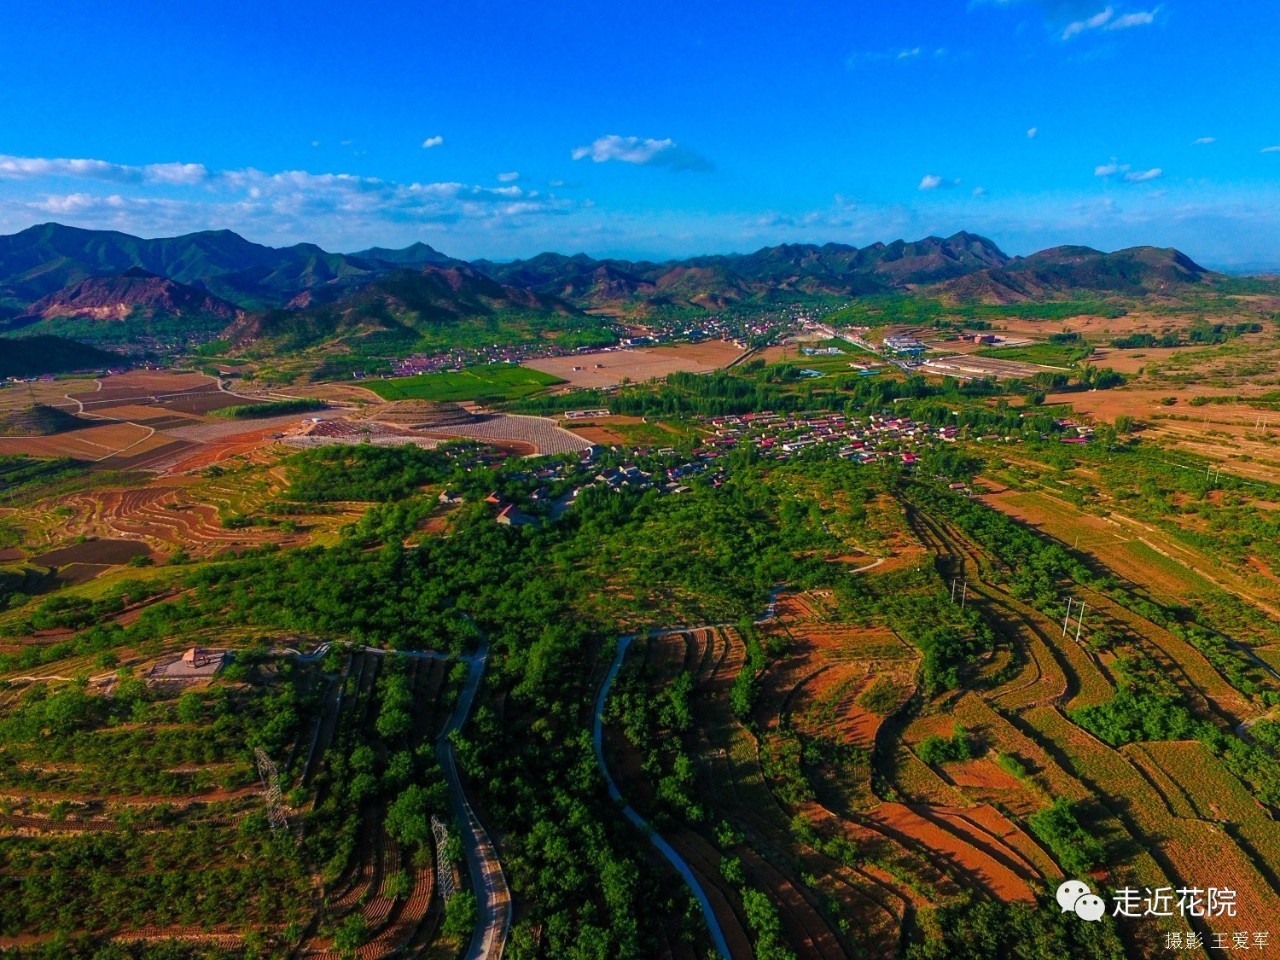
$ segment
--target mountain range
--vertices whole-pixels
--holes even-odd
[[[0,329],[59,333],[58,322],[74,318],[76,334],[83,335],[84,321],[121,323],[168,318],[219,330],[241,345],[259,340],[310,344],[376,329],[414,332],[463,320],[513,313],[553,318],[595,313],[641,318],[662,308],[711,311],[917,291],[953,302],[1011,303],[1034,299],[1169,294],[1222,280],[1175,250],[1141,246],[1111,253],[1075,246],[1057,247],[1024,257],[1011,257],[986,238],[967,232],[858,247],[841,244],[784,244],[742,254],[704,256],[661,262],[608,259],[551,253],[509,262],[457,260],[421,242],[399,250],[375,247],[349,254],[331,253],[307,242],[279,249],[257,244],[225,230],[148,240],[113,231],[87,230],[48,222],[0,239]],[[117,327],[117,343],[134,328]]]

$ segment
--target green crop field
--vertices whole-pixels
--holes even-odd
[[[521,398],[563,381],[551,375],[523,367],[503,364],[474,366],[457,372],[445,372],[368,382],[366,386],[386,400],[427,400],[432,401],[501,400]]]
[[[1074,366],[1082,357],[1088,355],[1089,349],[1071,344],[1066,345],[1039,343],[1025,346],[986,348],[977,351],[980,356],[1067,368]]]

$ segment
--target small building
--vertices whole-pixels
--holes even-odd
[[[229,651],[211,649],[193,646],[178,656],[156,664],[152,669],[149,680],[166,680],[189,681],[211,678],[220,671],[229,659]]]
[[[507,526],[518,527],[530,526],[538,523],[538,519],[524,513],[513,504],[501,510],[495,519],[498,524]]]

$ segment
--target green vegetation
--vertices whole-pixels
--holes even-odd
[[[488,402],[521,398],[561,382],[558,378],[532,369],[510,364],[491,364],[470,367],[460,371],[423,374],[417,376],[367,381],[365,385],[386,400],[425,400],[439,402],[469,400]]]
[[[1070,714],[1073,720],[1107,742],[1115,745],[1146,740],[1168,740],[1189,739],[1195,737],[1200,727],[1185,707],[1169,697],[1126,688],[1121,690],[1106,704],[1079,708]]]
[[[962,726],[957,726],[949,739],[934,735],[927,735],[916,749],[921,761],[932,765],[968,760],[973,757],[974,752],[968,731]]]
[[[1050,849],[1068,876],[1083,876],[1106,859],[1106,850],[1102,842],[1080,825],[1077,807],[1065,798],[1057,797],[1051,806],[1030,816],[1027,821],[1034,832]]]
[[[925,919],[926,939],[908,946],[906,960],[1058,960],[1068,957],[1084,960],[1125,960],[1127,955],[1114,920],[1108,917],[1097,923],[1081,923],[1073,913],[1064,913],[1052,899],[1033,904],[972,899],[940,908]]]
[[[1112,339],[1111,345],[1119,349],[1162,347],[1166,348],[1187,345],[1218,345],[1247,334],[1261,332],[1263,328],[1260,323],[1244,321],[1233,324],[1220,323],[1210,323],[1199,317],[1187,330],[1184,336],[1175,331],[1158,335],[1147,333],[1136,333]]]
[[[170,315],[162,312],[150,313],[136,309],[132,315],[119,319],[104,320],[92,317],[64,316],[42,320],[21,331],[21,335],[37,334],[102,347],[136,352],[139,342],[152,341],[171,350],[179,349],[192,342],[214,337],[228,325],[227,316],[205,315],[189,311],[179,315]],[[104,351],[112,360],[109,365],[118,366],[122,363],[120,355]],[[73,369],[80,369],[86,365],[82,364]]]
[[[1092,352],[1092,347],[1087,344],[1081,345],[1074,343],[1056,343],[1052,342],[1019,346],[983,348],[977,352],[979,356],[1010,360],[1043,365],[1069,368],[1077,364]]]
[[[615,636],[675,624],[732,624],[746,651],[741,672],[719,691],[758,744],[762,784],[781,806],[800,805],[858,783],[863,796],[916,802],[912,787],[879,770],[873,753],[793,723],[756,724],[795,641],[754,622],[778,586],[820,591],[830,623],[892,632],[921,651],[918,674],[878,678],[857,699],[862,708],[887,716],[915,689],[900,721],[961,701],[946,690],[989,690],[1022,664],[989,607],[1001,593],[1057,619],[1069,590],[1097,590],[1198,647],[1227,678],[1262,683],[1227,640],[1246,614],[1196,611],[1158,603],[1069,547],[945,487],[980,472],[982,446],[961,442],[921,452],[917,465],[856,465],[821,453],[781,463],[745,449],[722,457],[678,496],[586,486],[565,516],[529,529],[500,528],[482,497],[492,490],[517,500],[545,483],[554,497],[579,483],[535,476],[548,461],[499,466],[474,443],[430,449],[365,445],[308,449],[287,459],[287,488],[259,512],[292,517],[364,504],[361,517],[312,547],[236,549],[185,566],[123,571],[145,582],[66,590],[6,615],[11,633],[70,630],[38,644],[6,644],[0,671],[73,662],[68,677],[171,651],[177,638],[215,636],[238,648],[235,661],[207,693],[151,694],[126,669],[109,699],[78,683],[39,685],[0,693],[0,787],[175,798],[254,783],[251,747],[260,744],[279,762],[304,825],[301,845],[274,841],[259,812],[164,813],[165,850],[146,850],[151,825],[132,824],[115,847],[88,835],[66,843],[67,861],[48,838],[0,843],[0,900],[32,901],[0,909],[0,929],[70,930],[67,911],[99,910],[74,891],[61,914],[55,895],[116,858],[144,877],[103,883],[117,920],[102,920],[105,932],[155,920],[169,884],[192,884],[197,854],[212,850],[210,888],[251,925],[270,911],[283,922],[314,917],[313,876],[332,884],[356,863],[370,822],[381,824],[408,865],[431,855],[430,818],[446,809],[443,778],[431,747],[440,713],[422,685],[430,660],[350,653],[344,641],[392,650],[470,651],[486,638],[491,660],[470,721],[453,739],[469,792],[502,846],[503,866],[519,908],[509,948],[512,957],[647,956],[653,943],[688,940],[700,955],[707,937],[684,889],[648,861],[646,842],[607,799],[587,733],[602,664]],[[1275,493],[1171,466],[1101,430],[1099,443],[1068,450],[1056,442],[1060,412],[1013,408],[989,387],[891,377],[843,381],[817,392],[766,366],[625,388],[608,406],[683,412],[827,405],[855,412],[893,408],[929,422],[1024,440],[1008,449],[1043,463],[1045,484],[1084,463],[1121,507],[1162,522],[1205,497],[1196,537],[1266,557],[1267,511],[1247,512],[1245,498]],[[659,830],[678,823],[725,847],[720,869],[761,958],[793,956],[777,901],[735,836],[703,789],[704,740],[694,721],[705,695],[686,666],[649,661],[637,641],[607,703],[606,720],[623,734],[652,791],[635,800]],[[1058,912],[949,894],[961,876],[926,870],[847,838],[820,837],[802,818],[777,848],[782,870],[803,842],[849,866],[868,862],[939,909],[922,908],[905,950],[911,960],[975,956],[1030,960],[1057,955],[1112,960],[1122,957],[1112,922],[1067,924]],[[1279,724],[1262,720],[1241,738],[1198,710],[1118,626],[1104,635],[1119,690],[1111,700],[1072,711],[1069,718],[1111,744],[1197,737],[1265,804],[1280,803]],[[962,610],[948,591],[956,560],[944,554],[857,574],[832,560],[859,548],[881,556],[934,528],[972,544],[984,591]],[[1070,872],[1127,863],[1095,838],[1108,815],[1060,801],[1024,820]],[[984,738],[980,745],[963,728],[919,741],[918,758],[936,766],[1015,746],[999,739],[998,725],[965,718]],[[376,934],[360,914],[320,907],[318,930],[348,953]],[[303,786],[308,739],[338,683],[346,705],[327,749]],[[995,754],[996,762],[1038,796],[1055,771],[1027,752]],[[19,460],[0,462],[20,488],[65,482],[76,468]],[[442,486],[464,493],[467,503],[450,514],[447,536],[423,533]],[[463,895],[437,920],[443,937],[465,940],[477,905]],[[267,649],[330,640],[339,645],[319,664],[290,663]],[[795,870],[823,916],[839,917],[834,893]],[[1250,522],[1248,531],[1217,529],[1213,509]],[[118,624],[123,606],[144,596],[158,599]],[[387,876],[387,889],[404,898],[410,874]],[[1062,497],[1094,495],[1082,484]],[[941,778],[912,760],[920,777]],[[178,896],[183,915],[198,906]]]
[[[906,295],[897,294],[861,298],[827,318],[828,322],[838,326],[846,325],[875,327],[903,325],[923,325],[943,329],[988,329],[991,322],[1009,319],[1029,319],[1051,321],[1062,321],[1078,316],[1122,317],[1128,312],[1127,307],[1112,302],[1094,299],[1085,299],[1007,304],[951,303],[921,295]]]
[[[448,455],[439,449],[429,450],[409,445],[390,447],[363,444],[352,446],[331,446],[308,449],[292,456],[288,461],[289,499],[309,503],[321,503],[351,501],[382,502],[405,499],[428,484],[440,483],[452,474],[454,467]]]
[[[297,398],[288,400],[239,405],[223,408],[213,412],[213,416],[235,420],[256,419],[325,409],[327,405],[324,401],[306,398]]]
[[[902,691],[894,681],[886,677],[880,677],[858,698],[858,704],[866,709],[881,715],[887,715],[897,706],[902,696]]]
[[[45,459],[15,455],[0,455],[0,506],[21,506],[35,501],[92,487],[126,484],[131,480],[130,475],[113,472],[91,470],[88,462],[69,458],[57,458]]]

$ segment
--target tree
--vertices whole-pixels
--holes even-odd
[[[417,784],[412,784],[404,789],[388,807],[384,821],[384,826],[388,833],[402,845],[413,848],[421,848],[430,843],[432,837],[427,792],[423,787]]]

